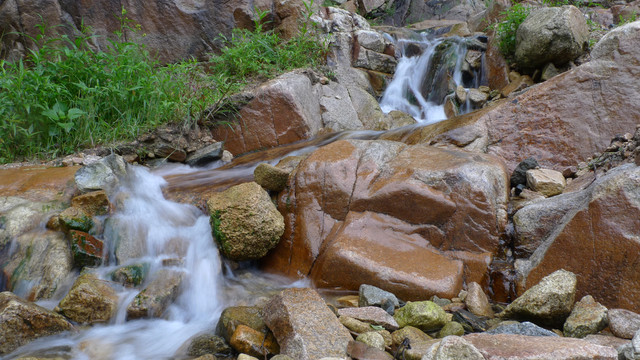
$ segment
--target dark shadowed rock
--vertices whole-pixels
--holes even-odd
[[[527,170],[534,169],[538,167],[539,165],[536,159],[531,157],[522,161],[517,165],[512,174],[510,178],[510,186],[515,187],[518,185],[526,185],[527,182],[526,175]]]
[[[347,345],[352,339],[348,331],[338,320],[317,293],[311,289],[290,288],[283,291],[274,297],[264,308],[265,322],[275,336],[281,349],[281,353],[290,356],[295,359],[304,360],[318,359],[324,357],[335,357],[342,358],[346,356]]]
[[[190,342],[187,348],[187,355],[192,356],[202,356],[208,354],[216,354],[231,355],[232,350],[229,346],[225,341],[225,340],[218,336],[210,334],[200,334],[190,340]]]
[[[223,142],[217,142],[207,146],[196,151],[188,156],[185,161],[187,165],[194,166],[203,166],[221,158],[223,153]]]
[[[278,192],[285,188],[289,177],[289,172],[285,170],[271,165],[267,163],[260,163],[254,171],[254,181],[260,185],[267,190]]]

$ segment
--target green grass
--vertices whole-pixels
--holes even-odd
[[[139,26],[132,25],[123,8],[121,16],[121,31],[117,32],[106,51],[97,51],[90,45],[94,40],[90,34],[90,29],[85,29],[84,34],[73,39],[63,36],[46,38],[46,26],[41,25],[39,35],[31,39],[38,45],[37,50],[30,50],[24,59],[14,62],[0,61],[0,163],[37,158],[50,158],[75,152],[84,148],[134,139],[142,133],[162,124],[176,122],[188,127],[224,109],[227,96],[242,89],[250,77],[270,78],[296,67],[312,67],[320,64],[325,47],[307,26],[303,25],[299,36],[284,42],[272,31],[264,32],[260,21],[256,22],[256,31],[235,29],[222,53],[213,57],[208,67],[191,60],[162,67],[141,44],[124,35],[129,32],[141,37]],[[261,21],[267,13],[260,13]]]

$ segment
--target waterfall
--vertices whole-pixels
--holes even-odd
[[[484,65],[484,54],[482,54],[478,69],[474,69],[467,60],[468,51],[472,49],[484,50],[484,46],[476,39],[471,40],[458,37],[441,38],[435,39],[424,34],[421,41],[401,39],[395,42],[401,56],[392,80],[384,92],[380,101],[381,110],[386,113],[397,110],[407,113],[423,124],[429,124],[443,120],[452,115],[459,115],[473,110],[468,95],[466,100],[461,102],[456,99],[454,93],[457,87],[461,86],[466,89],[475,88],[486,84],[482,69]],[[451,103],[447,110],[447,102]]]

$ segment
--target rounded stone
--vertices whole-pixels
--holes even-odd
[[[385,349],[385,343],[384,339],[382,335],[376,332],[367,332],[361,334],[357,336],[356,340],[364,343],[374,348],[384,351]]]
[[[408,325],[416,327],[424,331],[431,331],[441,329],[447,322],[447,316],[444,310],[436,304],[430,301],[423,301],[419,302],[409,302],[403,307],[395,311],[394,317],[400,327],[403,327]]]

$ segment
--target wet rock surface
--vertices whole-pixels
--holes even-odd
[[[72,330],[73,326],[62,316],[22,299],[10,292],[2,292],[0,295],[0,331],[0,354],[6,354],[23,345],[37,338],[57,334],[66,331]]]
[[[134,319],[152,317],[161,317],[168,307],[178,296],[185,274],[182,272],[166,269],[162,269],[156,272],[155,277],[132,301],[127,307],[127,319]]]
[[[262,257],[278,243],[284,230],[283,218],[271,201],[266,191],[255,182],[235,186],[225,191],[211,196],[207,202],[214,237],[218,243],[223,255],[230,259],[240,261],[245,260],[258,259]]]
[[[282,353],[296,359],[315,359],[323,357],[345,357],[347,345],[351,339],[349,332],[344,328],[319,295],[313,289],[287,289],[277,295],[266,305],[264,313],[266,323],[276,337]]]
[[[77,278],[71,289],[65,297],[61,301],[56,309],[61,314],[77,323],[83,324],[102,323],[109,322],[111,318],[115,316],[118,302],[117,292],[104,281],[91,274],[84,274]]]

